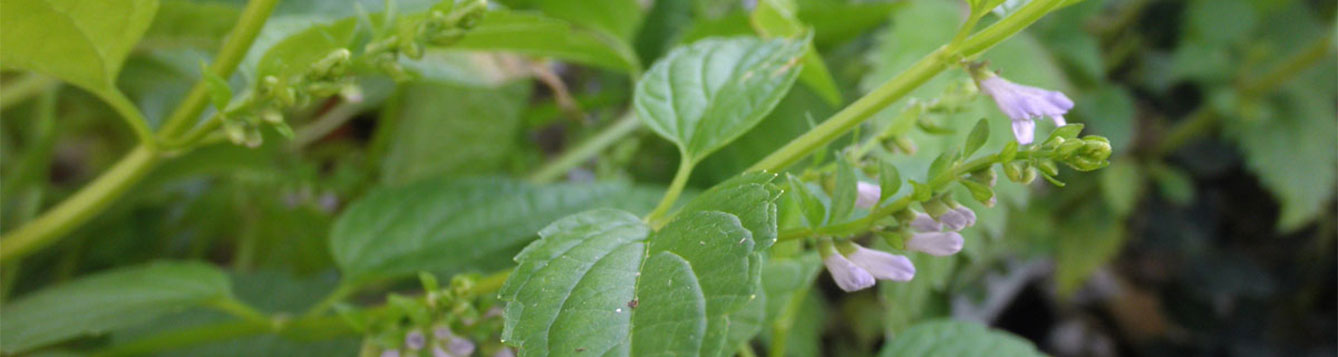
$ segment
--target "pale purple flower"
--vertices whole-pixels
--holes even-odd
[[[856,250],[850,253],[848,257],[853,264],[867,271],[874,277],[878,279],[898,281],[909,281],[914,277],[916,270],[911,261],[905,256],[891,254],[886,252],[856,246]]]
[[[963,248],[964,244],[964,239],[959,233],[952,231],[944,232],[926,232],[916,233],[905,243],[907,250],[923,252],[935,256],[946,256],[955,254]]]
[[[974,226],[977,219],[976,215],[973,210],[965,206],[959,206],[953,210],[958,212],[962,215],[967,219],[966,227]]]
[[[845,291],[850,292],[861,290],[875,285],[875,279],[869,272],[858,266],[840,254],[831,254],[823,258],[824,264],[833,279],[840,288]]]
[[[881,190],[879,185],[862,182],[857,182],[857,194],[855,204],[859,208],[869,209],[875,206],[879,202],[881,195]]]
[[[422,332],[417,330],[413,330],[406,334],[405,341],[405,345],[408,349],[416,351],[422,349],[426,343],[426,339]]]
[[[511,349],[507,347],[503,347],[500,349],[495,353],[494,353],[493,357],[515,357],[514,351]]]
[[[440,346],[433,346],[432,351],[433,357],[458,357],[449,353],[444,349]]]
[[[458,337],[453,337],[448,341],[446,346],[450,353],[456,356],[468,356],[472,354],[476,347],[474,343],[466,339]]]
[[[380,355],[380,357],[400,357],[401,355],[400,351],[393,349],[389,350],[387,350],[383,351]]]
[[[1075,104],[1067,96],[1060,92],[1012,83],[1000,77],[992,75],[978,81],[979,86],[981,91],[992,98],[999,109],[1012,120],[1013,130],[1019,144],[1026,145],[1033,142],[1035,125],[1033,119],[1044,117],[1050,117],[1054,122],[1056,126],[1065,126],[1066,122],[1063,117]]]

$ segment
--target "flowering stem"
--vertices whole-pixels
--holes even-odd
[[[777,171],[781,170],[841,136],[946,69],[956,58],[973,56],[990,48],[1022,30],[1066,0],[1037,0],[1029,3],[1010,16],[990,26],[956,46],[944,46],[924,57],[900,74],[889,80],[805,134],[794,139],[784,146],[750,167],[747,171]]]
[[[140,144],[92,182],[36,219],[0,237],[0,264],[22,257],[50,244],[81,225],[103,210],[143,177],[162,157],[155,152],[151,143],[141,140]],[[252,0],[245,8],[237,25],[220,51],[211,70],[225,78],[229,76],[240,62],[274,8],[278,0]],[[205,82],[200,80],[158,133],[160,137],[173,138],[183,125],[197,117],[207,103],[208,94]],[[127,100],[108,99],[123,116],[135,107]]]
[[[912,194],[908,194],[888,205],[875,208],[866,216],[856,220],[829,226],[813,228],[801,228],[786,230],[779,233],[777,242],[781,242],[815,236],[845,236],[870,230],[878,220],[908,208],[912,204],[918,202]],[[998,154],[993,154],[964,163],[942,173],[931,179],[928,185],[935,192],[944,189],[949,184],[956,181],[963,175],[990,167],[996,163],[1002,163]],[[1022,161],[1034,158],[1041,158],[1048,157],[1049,153],[1027,151],[1017,153],[1013,161]]]

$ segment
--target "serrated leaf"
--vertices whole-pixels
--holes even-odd
[[[919,356],[952,357],[981,356],[1018,357],[1045,356],[1029,341],[1003,331],[991,329],[983,325],[975,323],[951,320],[934,320],[917,324],[898,335],[879,352],[882,357],[915,357]]]
[[[124,60],[150,25],[158,7],[157,0],[117,0],[95,1],[67,0],[17,0],[0,3],[0,43],[5,43],[0,55],[0,62],[6,68],[19,68],[47,74],[101,95],[115,91],[115,82]]]
[[[989,137],[989,126],[985,119],[980,119],[967,137],[963,150],[962,157],[968,158],[983,146],[987,141]]]
[[[450,47],[465,49],[512,51],[529,55],[549,57],[624,72],[638,71],[641,67],[633,50],[625,43],[607,38],[589,30],[583,30],[566,21],[531,13],[495,10],[486,12],[482,20],[459,41]]]
[[[422,181],[406,186],[375,191],[354,203],[338,218],[332,230],[330,248],[336,264],[349,280],[410,276],[420,271],[455,272],[465,269],[499,269],[510,265],[509,256],[529,241],[544,223],[580,211],[598,207],[616,207],[642,211],[654,204],[655,194],[621,184],[561,184],[537,186],[501,178],[476,178],[472,179],[435,179]]]
[[[21,297],[3,308],[4,324],[0,326],[0,348],[7,354],[14,354],[81,336],[99,334],[144,323],[163,315],[206,303],[212,300],[231,296],[231,287],[227,276],[211,265],[194,262],[159,262],[146,265],[117,269],[84,277]]]
[[[753,299],[758,287],[762,256],[754,251],[752,236],[734,215],[716,211],[700,211],[681,214],[655,234],[636,216],[616,210],[593,210],[563,218],[540,232],[542,238],[529,246],[517,257],[519,265],[501,291],[500,297],[507,302],[503,341],[515,347],[521,356],[564,355],[582,353],[619,356],[661,354],[721,356],[729,331],[728,319]]]
[[[879,203],[883,202],[892,197],[898,192],[902,184],[901,175],[895,166],[889,163],[880,161],[879,166],[880,198]]]
[[[775,174],[760,172],[749,172],[721,183],[700,194],[682,208],[678,214],[684,214],[701,211],[718,211],[732,214],[738,217],[745,228],[752,232],[756,250],[760,252],[772,246],[777,238],[777,200],[782,191],[770,182],[777,176]]]
[[[831,201],[831,214],[827,221],[835,223],[843,222],[850,214],[853,210],[857,194],[857,180],[854,167],[844,158],[838,158],[834,189]]]
[[[659,135],[675,143],[685,155],[684,159],[695,163],[747,132],[771,111],[794,83],[798,73],[798,61],[807,43],[797,41],[779,40],[764,41],[753,38],[708,39],[674,50],[664,59],[656,63],[638,83],[634,97],[634,105],[638,117]]]

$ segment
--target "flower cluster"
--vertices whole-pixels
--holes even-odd
[[[868,248],[849,242],[842,242],[839,246],[826,239],[819,247],[825,266],[838,287],[847,292],[860,290],[873,286],[876,280],[909,281],[914,278],[916,269],[910,259],[905,256]],[[909,220],[910,237],[901,244],[909,251],[915,251],[937,256],[948,256],[960,252],[965,242],[959,231],[975,224],[976,218],[975,212],[964,206],[956,206],[942,210],[936,217],[923,213],[912,213],[914,218]],[[856,206],[867,209],[876,205],[881,196],[880,186],[859,182],[857,186]],[[931,200],[937,204],[941,204],[941,200]],[[938,207],[931,203],[926,207]]]

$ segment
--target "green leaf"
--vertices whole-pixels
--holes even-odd
[[[463,176],[494,173],[503,167],[514,153],[522,134],[521,116],[530,96],[531,82],[515,81],[495,88],[426,81],[418,81],[401,87],[396,110],[390,111],[394,125],[387,127],[389,134],[385,157],[381,163],[382,181],[389,185],[398,185],[440,175]]]
[[[6,68],[19,68],[47,74],[104,96],[115,91],[115,82],[124,60],[150,25],[158,6],[157,0],[117,0],[95,1],[67,0],[17,0],[4,2],[0,7],[0,43],[5,43],[0,55],[0,62]]]
[[[1020,337],[975,323],[951,320],[934,320],[917,324],[896,337],[884,347],[879,356],[886,357],[906,357],[929,356],[939,357],[972,356],[1020,357],[1035,356],[1045,356],[1030,342]]]
[[[659,135],[677,144],[685,160],[696,162],[742,135],[763,119],[788,91],[796,78],[799,57],[806,46],[804,42],[780,40],[761,41],[754,38],[732,38],[728,39],[707,39],[673,51],[664,59],[656,63],[637,85],[634,102],[638,117]]]
[[[532,13],[501,11],[488,11],[480,23],[451,47],[464,49],[512,51],[535,56],[544,56],[624,72],[639,72],[640,65],[633,50],[626,44],[574,26],[569,22]]]
[[[1100,180],[1102,196],[1115,217],[1125,217],[1135,208],[1142,193],[1145,181],[1140,167],[1137,162],[1127,159],[1113,161],[1108,167],[1100,171]]]
[[[854,167],[844,158],[838,158],[834,189],[831,201],[831,214],[828,220],[834,223],[842,222],[847,218],[853,210],[857,194],[857,180]]]
[[[789,196],[792,201],[796,202],[809,227],[817,227],[825,224],[826,209],[822,202],[812,193],[806,183],[793,175],[787,174],[787,183],[789,187]]]
[[[566,215],[597,207],[618,207],[645,212],[657,199],[656,194],[617,184],[561,184],[537,186],[500,178],[478,178],[453,180],[426,180],[406,186],[375,191],[354,203],[335,222],[331,235],[331,252],[336,264],[349,280],[401,277],[424,271],[452,273],[467,269],[490,270],[510,266],[510,256],[531,239],[543,224]]]
[[[1124,246],[1125,233],[1122,219],[1112,219],[1113,214],[1103,205],[1088,200],[1088,204],[1064,211],[1056,237],[1057,245],[1055,256],[1055,278],[1057,291],[1063,296],[1070,296],[1079,289],[1082,285],[1093,273],[1116,257]]]
[[[200,68],[209,91],[211,102],[216,110],[221,112],[225,110],[228,104],[231,100],[233,94],[227,82],[221,77],[212,71],[208,70],[205,64],[201,62]]]
[[[1187,173],[1180,169],[1168,166],[1158,164],[1150,167],[1149,173],[1158,185],[1160,192],[1166,199],[1175,204],[1183,206],[1187,205],[1193,201],[1196,189],[1194,183]]]
[[[634,0],[503,0],[502,2],[516,8],[530,8],[537,9],[554,18],[560,19],[601,31],[625,43],[630,43],[641,23],[643,18],[639,3]]]
[[[962,157],[968,158],[983,146],[987,141],[989,137],[989,126],[985,119],[979,120],[970,133],[967,138],[963,148]]]
[[[517,255],[518,267],[501,290],[500,296],[507,303],[502,341],[518,348],[520,356],[570,355],[582,353],[617,356],[663,354],[722,356],[729,331],[729,317],[751,301],[759,289],[761,258],[755,251],[751,235],[734,215],[716,211],[701,211],[683,214],[654,234],[636,215],[614,210],[593,210],[563,218],[539,232],[542,238]]]
[[[1053,131],[1051,133],[1047,140],[1055,138],[1072,139],[1076,138],[1081,132],[1085,125],[1076,123],[1067,125],[1057,128]]]
[[[750,17],[750,21],[757,32],[768,38],[780,37],[785,38],[795,38],[806,36],[807,27],[798,18],[798,8],[793,0],[761,0],[757,5]],[[809,86],[829,104],[834,105],[839,105],[841,101],[841,94],[825,63],[814,45],[810,43],[803,56],[804,69],[800,73],[799,80]]]
[[[721,183],[700,194],[682,208],[679,214],[703,211],[718,211],[732,214],[738,217],[742,225],[750,231],[756,244],[756,250],[760,252],[772,246],[777,238],[777,206],[776,202],[782,191],[770,182],[776,178],[775,174],[759,172],[750,172]]]
[[[226,275],[210,265],[196,262],[159,262],[146,265],[117,269],[88,276],[25,296],[3,307],[4,324],[0,326],[0,348],[7,354],[14,354],[81,336],[99,334],[144,323],[160,316],[230,296],[230,283]]]
[[[1333,149],[1338,146],[1338,123],[1332,101],[1335,91],[1332,81],[1327,80],[1334,77],[1334,66],[1317,66],[1322,68],[1308,73],[1288,86],[1283,93],[1274,99],[1276,107],[1269,116],[1255,120],[1236,117],[1225,121],[1226,130],[1241,150],[1246,166],[1274,196],[1281,205],[1277,228],[1280,232],[1294,232],[1320,216],[1332,200],[1338,175],[1338,151]]]
[[[883,202],[892,197],[898,192],[902,183],[901,176],[899,172],[895,166],[889,163],[880,161],[879,164],[880,198],[879,203]]]

